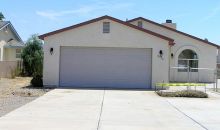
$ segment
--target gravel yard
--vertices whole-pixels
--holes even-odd
[[[0,116],[2,116],[15,109],[43,95],[47,92],[51,90],[52,89],[34,88],[30,86],[30,82],[31,78],[29,77],[16,77],[15,79],[11,79],[3,78],[0,79]]]

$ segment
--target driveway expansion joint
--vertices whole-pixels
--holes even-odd
[[[104,88],[103,95],[101,104],[101,108],[99,117],[97,126],[97,130],[99,130],[100,126],[101,117],[103,109],[104,100],[105,96],[105,90]]]
[[[207,128],[203,125],[188,115],[182,111],[177,107],[169,101],[167,100],[166,100],[171,106],[185,116],[200,126],[205,130],[208,130],[208,128]]]

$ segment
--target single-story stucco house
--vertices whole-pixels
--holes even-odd
[[[9,78],[13,77],[13,72],[14,74],[17,70],[22,68],[22,63],[21,54],[22,50],[25,46],[25,45],[21,38],[13,26],[10,21],[6,21],[0,20],[0,77],[4,77]]]
[[[190,80],[196,80],[198,77],[200,82],[212,82],[214,78],[210,70],[216,69],[216,59],[219,46],[206,40],[201,39],[183,32],[176,30],[176,24],[169,20],[168,20],[163,24],[159,24],[141,17],[126,21],[124,21],[108,16],[104,16],[71,26],[58,30],[41,35],[39,37],[44,40],[44,61],[43,82],[45,86],[68,87],[100,87],[123,88],[153,88],[157,82],[165,82],[176,81],[181,82],[187,78],[190,70]],[[205,68],[210,68],[206,71],[202,70]],[[185,69],[184,67],[187,67],[191,69]],[[180,67],[177,69],[174,67]]]
[[[13,26],[10,21],[0,21],[0,61],[16,61],[21,60],[21,52],[25,45],[21,38]]]

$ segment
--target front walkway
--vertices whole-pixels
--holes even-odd
[[[147,130],[145,129],[154,130],[184,130],[191,129],[189,130],[220,129],[220,98],[218,97],[206,99],[168,98],[161,98],[151,91],[119,90],[100,90],[66,89],[57,89],[52,91],[32,102],[0,118],[0,129],[3,130],[73,130]]]

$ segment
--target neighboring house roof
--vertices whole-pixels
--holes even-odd
[[[206,40],[204,40],[202,39],[191,35],[180,31],[169,27],[163,25],[158,23],[142,17],[138,17],[127,21],[125,21],[129,23],[134,21],[141,20],[145,21],[150,23],[161,27],[175,32],[183,35],[194,39],[210,45],[214,46],[218,48],[220,48],[220,46],[211,42],[210,42]]]
[[[9,21],[0,21],[0,31],[2,29],[9,24],[10,24]]]
[[[17,42],[13,43],[9,43],[4,45],[5,48],[23,48],[25,46],[24,43],[20,42]]]
[[[10,21],[0,21],[0,30],[1,30],[8,26],[9,28],[10,26],[11,30],[21,45],[24,46],[24,43],[20,36],[19,36],[17,32],[13,26]]]
[[[104,19],[108,19],[113,21],[127,26],[138,30],[149,34],[165,40],[169,42],[170,45],[173,45],[174,44],[174,40],[173,39],[163,35],[156,33],[146,29],[141,28],[131,24],[115,18],[106,15],[106,16],[99,17],[88,21],[84,22],[71,26],[64,28],[54,31],[44,34],[39,36],[40,39],[44,40],[44,38],[49,36],[63,32],[69,30],[77,28],[85,25],[99,21]]]

